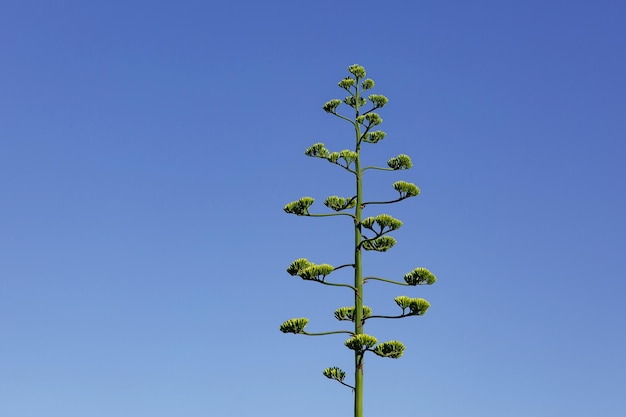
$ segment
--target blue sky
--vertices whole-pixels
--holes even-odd
[[[384,210],[405,222],[391,252],[365,256],[365,273],[397,278],[417,266],[428,267],[440,280],[431,287],[406,289],[373,282],[366,285],[365,302],[381,314],[394,308],[393,297],[401,294],[428,299],[433,305],[425,317],[374,323],[366,330],[382,340],[401,339],[408,348],[398,361],[370,357],[365,364],[366,416],[408,413],[435,417],[622,416],[626,413],[625,254],[626,106],[626,5],[618,1],[535,1],[297,2],[3,1],[0,15],[0,415],[10,417],[66,417],[351,415],[352,393],[320,375],[325,366],[352,367],[342,336],[308,338],[280,334],[277,326],[290,317],[309,317],[311,331],[342,328],[331,316],[335,308],[351,304],[349,292],[295,280],[284,269],[298,257],[339,265],[350,261],[351,227],[342,219],[299,218],[282,213],[282,205],[307,194],[318,199],[353,192],[349,176],[339,168],[303,156],[304,149],[319,140],[336,150],[352,147],[351,127],[321,111],[323,102],[343,95],[336,85],[351,64],[362,64],[390,102],[380,113],[387,139],[364,149],[364,160],[378,165],[401,152],[411,155],[416,167],[402,173],[370,172],[365,180],[365,198],[393,196],[390,184],[400,178],[418,184],[423,194]]]

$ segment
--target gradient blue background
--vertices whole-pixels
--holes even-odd
[[[249,1],[19,1],[0,3],[0,415],[4,417],[269,416],[351,416],[352,393],[320,375],[325,366],[351,367],[351,352],[342,346],[344,337],[307,338],[280,334],[277,326],[290,317],[310,317],[310,331],[344,328],[331,317],[335,308],[351,304],[349,292],[296,280],[284,270],[297,257],[338,265],[350,261],[351,225],[344,219],[299,218],[282,213],[282,205],[307,194],[321,201],[330,194],[351,195],[350,175],[326,162],[304,157],[303,149],[320,140],[334,151],[353,146],[350,126],[320,110],[324,101],[344,95],[336,85],[351,64],[363,64],[391,103],[380,112],[388,138],[363,150],[366,163],[379,165],[401,152],[411,155],[416,167],[404,173],[371,172],[366,175],[366,200],[394,197],[390,184],[400,178],[417,183],[423,195],[382,210],[405,221],[395,248],[386,254],[366,254],[365,273],[397,279],[418,265],[430,268],[440,279],[434,287],[404,288],[373,282],[366,286],[365,302],[381,314],[395,312],[394,295],[425,297],[433,304],[425,318],[368,322],[368,331],[383,340],[399,338],[408,346],[404,358],[394,361],[371,357],[366,362],[365,415],[426,415],[434,417],[620,417],[626,415],[626,334],[625,330],[626,210],[626,4],[621,1]],[[335,280],[350,280],[345,270],[334,274]]]

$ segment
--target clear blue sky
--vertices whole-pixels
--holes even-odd
[[[423,195],[384,210],[404,221],[396,247],[386,254],[366,254],[365,272],[397,279],[416,266],[426,266],[440,278],[435,286],[409,289],[369,282],[364,302],[381,313],[395,311],[393,297],[401,294],[426,298],[433,304],[426,317],[373,323],[368,331],[383,340],[400,338],[408,347],[404,357],[396,361],[371,357],[366,362],[365,415],[427,415],[433,417],[621,417],[626,415],[626,309],[624,305],[626,260],[626,4],[621,1],[276,1],[18,1],[0,3],[0,417],[351,416],[352,393],[320,375],[325,366],[351,367],[351,352],[343,346],[343,336],[308,338],[279,333],[278,324],[291,317],[309,317],[311,331],[343,328],[331,316],[335,308],[352,303],[348,292],[290,278],[284,269],[297,257],[338,265],[350,261],[351,225],[340,219],[299,218],[282,213],[283,204],[303,196],[349,195],[353,190],[347,172],[303,155],[303,149],[320,140],[333,150],[353,146],[350,127],[321,111],[323,102],[343,95],[336,85],[350,64],[361,63],[390,102],[381,112],[388,138],[363,152],[367,162],[378,165],[401,152],[413,157],[415,169],[401,173],[373,172],[366,177],[366,198],[393,196],[390,184],[400,178],[420,185]]]

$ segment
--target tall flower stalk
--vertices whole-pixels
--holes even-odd
[[[328,264],[316,264],[304,258],[295,259],[286,270],[290,275],[325,285],[349,288],[354,294],[354,306],[338,308],[333,314],[338,321],[350,321],[354,323],[353,329],[313,333],[304,330],[310,320],[306,318],[296,318],[288,320],[279,327],[282,332],[315,336],[333,334],[348,334],[349,338],[344,343],[346,347],[354,352],[354,385],[345,382],[346,373],[338,367],[327,368],[322,372],[324,376],[352,389],[354,393],[354,417],[363,417],[363,384],[364,356],[368,351],[382,357],[397,359],[404,353],[405,347],[400,341],[395,340],[379,343],[375,337],[364,333],[363,329],[367,320],[382,318],[391,319],[424,315],[430,306],[426,300],[403,295],[395,297],[394,301],[402,311],[397,315],[375,315],[370,307],[364,305],[363,284],[370,279],[403,286],[430,285],[436,281],[436,277],[425,268],[418,267],[404,275],[404,282],[375,276],[364,276],[362,257],[363,251],[385,252],[393,247],[397,241],[388,234],[401,227],[402,222],[385,213],[363,218],[363,213],[367,206],[391,204],[419,195],[420,191],[416,185],[400,180],[391,185],[398,194],[394,198],[384,201],[363,201],[363,178],[367,170],[393,171],[410,169],[412,165],[410,157],[404,154],[388,159],[386,167],[372,166],[361,166],[361,147],[365,144],[375,144],[387,137],[383,131],[373,129],[382,123],[382,119],[376,111],[386,105],[388,100],[385,96],[365,93],[374,87],[374,81],[366,76],[366,70],[361,66],[356,64],[347,68],[350,75],[341,80],[338,85],[349,94],[343,100],[333,99],[323,105],[324,111],[346,121],[354,128],[355,139],[354,150],[330,151],[321,143],[316,143],[305,150],[305,155],[326,160],[341,167],[355,177],[355,195],[346,197],[330,196],[323,202],[333,213],[311,213],[309,209],[315,201],[310,197],[303,197],[284,206],[284,211],[290,214],[313,217],[346,216],[352,219],[354,230],[354,262],[335,267]],[[354,268],[354,280],[352,284],[328,281],[327,277],[333,272],[343,268]],[[353,109],[354,117],[347,117],[337,111],[342,103]]]

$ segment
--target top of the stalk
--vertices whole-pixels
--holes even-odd
[[[348,67],[348,71],[355,76],[357,80],[364,78],[366,76],[366,72],[364,67],[357,64],[355,64]]]

